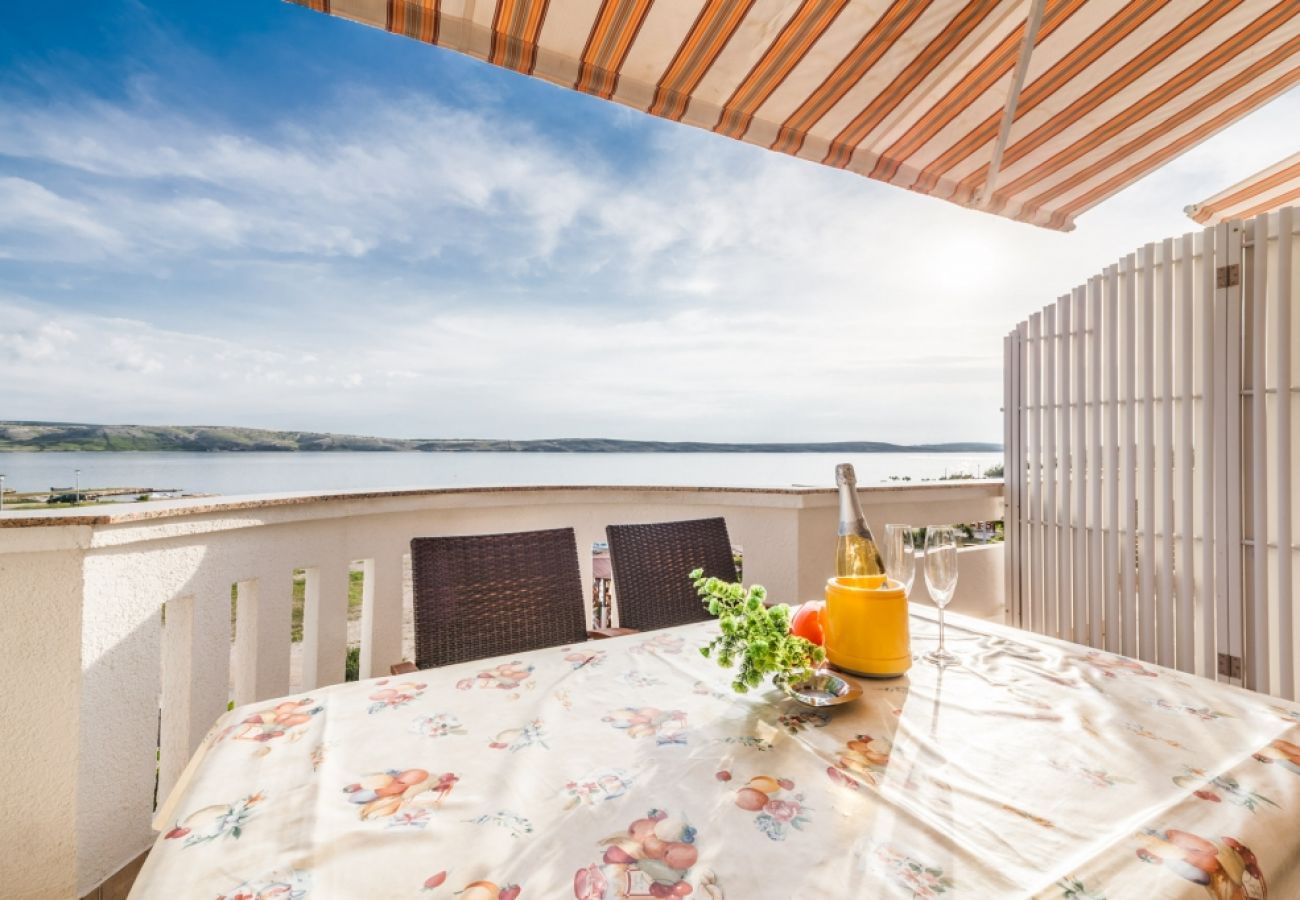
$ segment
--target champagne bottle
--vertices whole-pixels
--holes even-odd
[[[882,575],[886,573],[882,556],[864,516],[857,496],[855,471],[851,464],[841,464],[836,467],[836,480],[839,492],[839,525],[836,561],[836,573],[838,577]]]

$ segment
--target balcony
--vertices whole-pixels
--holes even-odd
[[[735,543],[744,549],[746,582],[766,584],[774,599],[791,602],[817,597],[829,572],[838,521],[833,490],[632,487],[524,487],[269,495],[133,504],[128,509],[5,515],[0,546],[0,577],[8,610],[3,677],[12,699],[0,750],[15,783],[45,785],[14,799],[2,835],[12,854],[26,861],[5,891],[18,896],[101,896],[115,896],[155,837],[150,824],[156,800],[165,796],[214,720],[228,707],[290,692],[292,573],[305,570],[300,690],[342,682],[347,652],[349,571],[358,563],[363,579],[360,627],[360,676],[379,676],[403,656],[403,617],[410,604],[405,557],[412,536],[573,526],[581,548],[603,539],[606,523],[723,515]],[[863,489],[862,504],[872,523],[907,522],[919,525],[1001,519],[1004,493],[1000,482],[959,483]],[[955,610],[1000,619],[1003,608],[1003,545],[992,544],[964,550]],[[592,582],[592,556],[583,554],[583,582]],[[926,600],[922,578],[912,598]]]

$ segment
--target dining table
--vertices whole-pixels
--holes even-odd
[[[938,640],[933,608],[913,605],[908,616],[913,663],[905,676],[857,680],[863,696],[835,707],[806,707],[770,684],[738,695],[730,672],[698,652],[718,631],[713,621],[316,689],[237,707],[216,722],[156,815],[157,839],[131,891],[132,898],[530,900],[873,898],[1059,898],[1063,900],[1300,898],[1300,707],[1270,696],[984,620],[948,614],[947,643],[961,661],[943,669],[920,659]]]

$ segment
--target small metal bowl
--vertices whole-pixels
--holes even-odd
[[[854,701],[862,695],[862,688],[855,683],[848,681],[829,671],[823,670],[816,673],[810,678],[792,684],[784,680],[777,681],[778,686],[790,697],[800,703],[812,707],[820,707],[835,706]]]

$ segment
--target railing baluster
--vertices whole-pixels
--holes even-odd
[[[1029,586],[1029,629],[1046,634],[1045,605],[1045,524],[1043,491],[1044,465],[1043,438],[1043,313],[1035,312],[1029,317],[1029,366],[1028,381],[1030,410],[1028,431],[1029,435],[1029,535],[1031,568]]]
[[[1103,583],[1102,575],[1103,509],[1102,505],[1104,461],[1102,426],[1103,399],[1102,394],[1102,278],[1098,275],[1088,281],[1088,311],[1089,385],[1091,448],[1087,473],[1090,491],[1089,533],[1087,543],[1088,575],[1087,593],[1088,643],[1094,647],[1102,647]]]
[[[1278,215],[1275,345],[1277,399],[1275,429],[1275,444],[1277,483],[1274,496],[1278,497],[1275,536],[1278,553],[1276,577],[1279,612],[1277,626],[1279,637],[1279,684],[1281,696],[1291,701],[1296,695],[1294,656],[1295,636],[1293,630],[1295,593],[1293,588],[1292,513],[1292,403],[1295,396],[1291,359],[1293,343],[1291,303],[1296,299],[1293,290],[1293,260],[1297,252],[1297,240],[1294,234],[1294,211],[1289,207],[1281,210]]]
[[[1180,479],[1179,499],[1181,518],[1180,536],[1181,546],[1178,569],[1178,595],[1176,631],[1176,665],[1181,671],[1191,672],[1195,670],[1194,619],[1194,493],[1193,370],[1193,289],[1195,268],[1194,235],[1188,232],[1181,240],[1181,260],[1179,273],[1178,358],[1180,373],[1180,443],[1177,462]]]
[[[1268,214],[1262,214],[1253,220],[1250,278],[1250,294],[1246,302],[1250,363],[1245,387],[1251,391],[1249,407],[1250,427],[1242,436],[1248,442],[1250,465],[1244,472],[1250,485],[1251,539],[1251,601],[1245,609],[1245,684],[1253,690],[1269,691],[1269,644],[1268,539],[1266,345],[1268,271]]]
[[[1155,606],[1156,572],[1155,433],[1155,295],[1154,280],[1155,244],[1147,243],[1140,255],[1139,302],[1141,345],[1142,438],[1140,442],[1139,501],[1141,536],[1138,560],[1140,587],[1138,602],[1138,657],[1146,661],[1156,662]]]
[[[346,656],[348,592],[350,562],[335,560],[325,564],[306,568],[305,602],[303,622],[302,676],[304,691],[344,681]]]
[[[1217,489],[1217,450],[1216,411],[1218,356],[1216,341],[1217,326],[1215,275],[1218,253],[1217,246],[1218,228],[1208,228],[1203,231],[1202,267],[1199,282],[1201,309],[1198,324],[1202,347],[1201,384],[1201,439],[1200,452],[1202,519],[1201,592],[1197,599],[1198,652],[1196,673],[1213,679],[1217,670],[1216,656],[1217,562],[1215,555],[1215,542],[1217,535],[1216,499]]]
[[[1044,438],[1043,442],[1044,546],[1044,610],[1043,634],[1054,636],[1058,635],[1058,587],[1057,583],[1058,509],[1057,499],[1058,491],[1056,429],[1057,411],[1056,374],[1056,305],[1050,305],[1043,310],[1043,388]]]
[[[1136,506],[1136,454],[1137,448],[1136,425],[1137,386],[1136,381],[1136,315],[1138,303],[1136,293],[1136,254],[1130,254],[1121,262],[1122,288],[1123,342],[1120,350],[1124,377],[1123,382],[1124,400],[1122,441],[1123,445],[1121,480],[1121,526],[1120,567],[1121,573],[1120,604],[1122,653],[1131,656],[1137,655],[1137,612],[1138,594],[1136,584],[1137,521]]]
[[[1105,272],[1105,350],[1106,414],[1105,418],[1106,468],[1106,523],[1104,573],[1104,616],[1105,648],[1113,653],[1121,650],[1121,612],[1119,586],[1121,534],[1120,499],[1121,472],[1120,467],[1119,416],[1119,383],[1120,363],[1118,358],[1119,282],[1119,265],[1110,265]]]
[[[1173,385],[1174,330],[1174,241],[1166,238],[1161,245],[1158,323],[1159,371],[1158,375],[1160,426],[1156,472],[1160,477],[1159,495],[1161,530],[1158,589],[1157,628],[1158,649],[1157,660],[1162,665],[1172,667],[1175,661],[1173,576],[1175,563],[1174,512],[1174,421],[1173,408],[1175,393]]]

